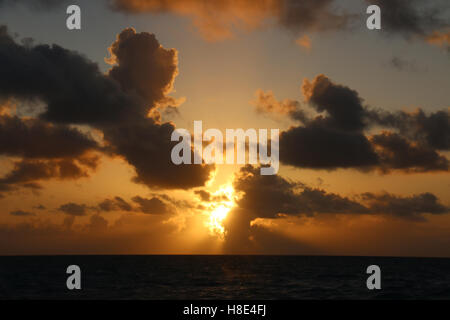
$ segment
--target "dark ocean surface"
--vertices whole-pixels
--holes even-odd
[[[450,299],[450,259],[428,258],[338,257],[312,256],[144,256],[48,256],[0,257],[0,299]],[[381,290],[368,290],[366,286],[366,267],[373,264],[380,266],[382,275]],[[70,291],[66,287],[67,267],[74,264],[81,268],[81,290]]]

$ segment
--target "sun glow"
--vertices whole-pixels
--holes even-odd
[[[206,224],[212,234],[218,235],[222,240],[225,235],[225,229],[223,225],[223,222],[234,205],[234,190],[231,184],[221,188],[216,192],[211,195],[213,200],[211,204],[208,208],[208,214],[209,218]]]

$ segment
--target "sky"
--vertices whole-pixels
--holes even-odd
[[[332,255],[433,256],[450,257],[450,178],[449,174],[450,138],[450,8],[448,1],[358,0],[290,0],[232,1],[180,0],[22,1],[0,0],[0,255],[45,254],[309,254]],[[276,175],[261,175],[259,165],[202,164],[174,165],[171,161],[171,134],[177,127],[192,131],[195,120],[201,120],[205,129],[279,129],[280,169]],[[81,30],[66,29],[66,7],[75,3],[81,8]],[[381,30],[368,30],[366,8],[373,3],[381,8]]]

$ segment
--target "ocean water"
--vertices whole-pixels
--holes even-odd
[[[0,257],[0,299],[450,299],[450,259],[428,258],[338,257],[312,256],[143,256],[34,256]],[[382,289],[369,291],[366,287],[366,267],[373,264],[380,265],[382,278],[381,283]],[[66,287],[66,267],[73,264],[78,265],[81,269],[81,290],[70,291]]]

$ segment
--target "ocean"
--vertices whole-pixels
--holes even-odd
[[[256,299],[260,300],[273,299],[450,299],[450,259],[438,258],[347,257],[329,256],[179,256],[175,255],[109,256],[22,256],[0,257],[0,299],[193,299]],[[381,268],[381,290],[368,290],[366,286],[366,267],[375,264]],[[81,270],[81,290],[68,290],[66,286],[67,277],[66,270],[69,265],[78,265]]]

